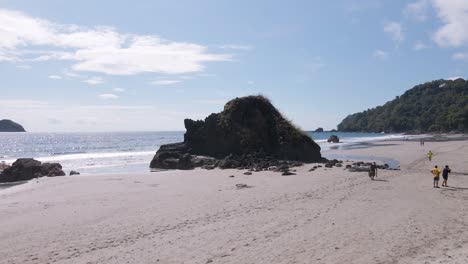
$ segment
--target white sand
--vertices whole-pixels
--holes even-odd
[[[0,263],[361,263],[468,263],[468,175],[454,173],[449,177],[449,188],[434,189],[429,171],[434,163],[440,165],[450,164],[453,172],[468,173],[468,141],[460,142],[428,143],[422,148],[418,142],[388,142],[395,145],[343,151],[348,154],[383,156],[391,157],[402,161],[402,171],[379,171],[378,181],[370,181],[365,173],[351,173],[339,168],[307,172],[313,165],[309,164],[299,168],[296,176],[282,176],[278,173],[262,172],[248,176],[237,170],[215,170],[173,171],[133,175],[104,175],[46,178],[0,191]],[[430,147],[434,153],[433,163],[426,161],[425,154]],[[249,184],[252,188],[236,189],[238,183]]]

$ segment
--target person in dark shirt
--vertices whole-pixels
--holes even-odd
[[[442,186],[448,187],[447,183],[448,179],[448,175],[451,171],[448,165],[446,165],[442,172],[443,182],[442,181]]]
[[[374,180],[374,179],[377,175],[377,166],[375,162],[372,164],[371,165],[369,169],[369,177],[372,179],[370,180]]]

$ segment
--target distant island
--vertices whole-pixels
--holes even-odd
[[[26,132],[24,128],[19,124],[12,121],[11,120],[3,119],[4,120],[0,120],[0,132]]]
[[[454,80],[438,80],[418,85],[407,91],[402,95],[397,97],[381,106],[347,116],[338,126],[338,130],[344,132],[378,132],[401,133],[458,132],[468,132],[468,82],[461,78]]]

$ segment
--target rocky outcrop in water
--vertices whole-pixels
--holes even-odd
[[[327,141],[329,143],[339,143],[339,139],[338,136],[334,135],[331,135]]]
[[[186,131],[183,142],[161,146],[150,164],[150,168],[179,169],[188,169],[201,166],[227,168],[243,168],[265,169],[269,167],[279,165],[279,161],[319,162],[323,160],[320,153],[320,147],[310,138],[284,118],[276,108],[265,98],[261,96],[250,96],[237,98],[228,102],[221,113],[212,114],[205,119],[196,121],[188,119],[184,120]]]
[[[39,161],[29,158],[23,158],[15,161],[11,166],[4,169],[0,176],[0,182],[7,182],[24,181],[39,177],[46,176],[52,177],[57,176],[66,176],[62,169],[62,166],[58,163],[42,163]]]
[[[26,132],[24,128],[21,125],[14,122],[10,120],[4,119],[2,120],[0,120],[0,132]]]

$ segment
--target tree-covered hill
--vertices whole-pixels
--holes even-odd
[[[462,79],[452,80],[438,80],[418,85],[407,91],[401,96],[397,97],[381,106],[347,116],[338,126],[338,131],[349,132],[414,132],[418,133],[433,132],[454,132],[452,131],[464,132],[468,132],[468,82]]]

